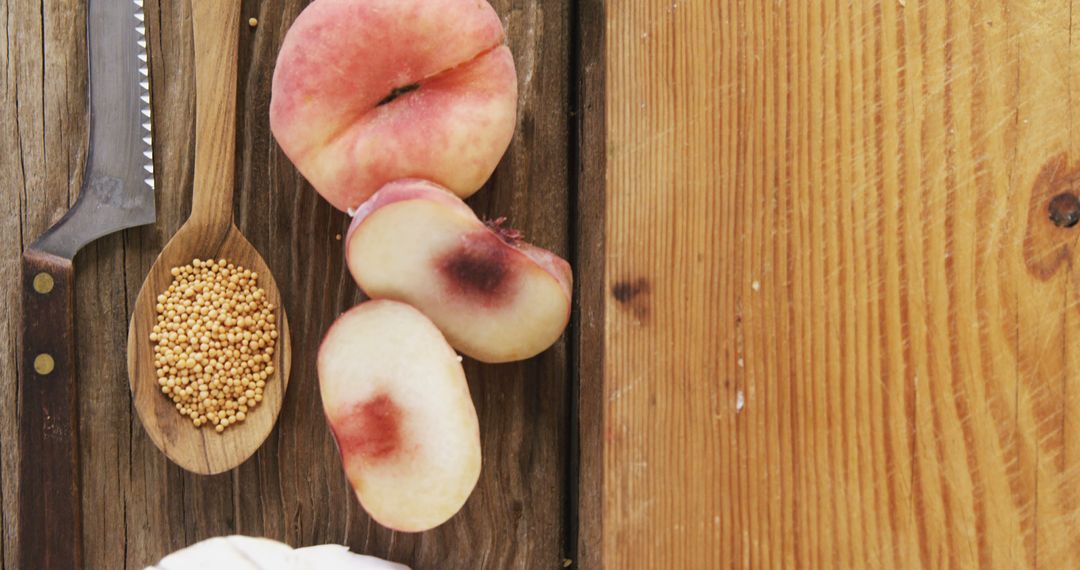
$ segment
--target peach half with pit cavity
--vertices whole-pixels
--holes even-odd
[[[346,238],[346,265],[360,288],[371,298],[396,300],[412,305],[429,317],[458,351],[484,362],[506,362],[529,358],[547,349],[560,337],[568,322],[571,308],[572,273],[568,263],[553,253],[523,242],[518,233],[502,226],[501,222],[483,223],[459,197],[431,182],[419,180],[399,180],[386,185],[358,209]]]
[[[324,411],[337,443],[347,477],[360,503],[373,519],[388,528],[408,532],[425,531],[444,523],[462,508],[476,484],[482,467],[478,420],[460,360],[433,323],[419,311],[405,304],[391,301],[367,301],[342,314],[329,329],[318,352],[317,365],[320,390]]]

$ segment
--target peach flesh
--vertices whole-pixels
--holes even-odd
[[[510,142],[516,122],[517,82],[512,55],[505,46],[501,20],[484,0],[315,0],[299,15],[282,44],[274,74],[270,112],[271,128],[280,147],[321,195],[341,211],[356,208],[382,185],[399,178],[416,177],[434,180],[464,198],[478,190],[490,176]]]
[[[528,358],[542,352],[559,338],[569,319],[572,279],[569,264],[551,252],[523,243],[513,231],[481,222],[460,198],[428,181],[401,179],[382,188],[358,210],[346,239],[347,265],[358,285],[371,297],[398,300],[419,308],[441,329],[452,346],[471,357],[487,362],[504,362]],[[409,232],[414,227],[423,231]]]
[[[481,462],[478,420],[459,358],[432,322],[413,307],[392,301],[368,301],[347,311],[334,322],[320,346],[317,365],[323,408],[339,449],[345,473],[364,509],[380,524],[399,531],[418,532],[438,526],[453,516],[465,504],[479,477]]]

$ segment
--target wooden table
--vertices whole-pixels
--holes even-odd
[[[1080,75],[1070,1],[990,0],[983,2],[654,0],[494,1],[507,26],[521,80],[517,137],[489,186],[470,201],[484,216],[506,215],[534,241],[569,257],[578,275],[576,311],[565,340],[531,362],[502,366],[466,365],[482,426],[485,467],[479,486],[462,513],[435,532],[397,535],[371,523],[349,496],[318,402],[313,356],[319,339],[334,316],[360,299],[343,268],[339,238],[348,222],[315,195],[276,147],[268,130],[267,109],[274,55],[303,0],[246,1],[243,14],[260,22],[241,36],[237,221],[266,258],[282,287],[295,338],[292,382],[278,428],[254,458],[227,475],[196,478],[169,464],[145,437],[129,403],[123,357],[128,313],[149,264],[190,208],[193,114],[189,7],[185,0],[147,0],[152,42],[159,223],[94,242],[77,260],[84,532],[88,568],[134,568],[203,537],[236,532],[271,536],[296,545],[331,542],[425,568],[654,568],[1080,568],[1080,350],[1080,274],[1073,270],[1080,226],[1067,228],[1080,175]],[[18,248],[67,209],[85,156],[83,6],[66,0],[1,0],[4,77],[0,102],[0,184],[3,303],[15,308]],[[11,308],[0,336],[0,463],[3,568],[14,568],[16,481],[16,322]]]
[[[171,551],[210,536],[233,533],[269,536],[295,545],[340,542],[364,552],[426,568],[531,568],[560,566],[564,558],[569,502],[567,482],[571,365],[568,339],[530,362],[501,366],[465,365],[483,431],[484,468],[478,488],[465,509],[449,524],[426,534],[395,534],[370,521],[350,493],[318,397],[315,356],[321,337],[335,316],[362,299],[344,267],[342,241],[349,222],[314,193],[277,147],[269,131],[268,112],[273,66],[284,34],[306,1],[244,1],[240,51],[236,221],[263,255],[281,287],[293,337],[293,366],[289,389],[278,426],[256,456],[232,472],[211,478],[191,475],[169,463],[146,436],[131,405],[124,357],[130,309],[153,259],[189,212],[194,150],[194,93],[190,7],[188,0],[146,0],[151,45],[158,219],[155,226],[126,231],[92,243],[75,259],[85,560],[87,569],[140,568]],[[86,150],[85,3],[71,0],[3,0],[3,96],[0,111],[0,181],[6,213],[1,227],[3,303],[16,316],[19,249],[65,211],[77,190]],[[519,124],[513,145],[491,182],[471,203],[484,216],[506,215],[534,242],[567,256],[573,251],[570,214],[574,183],[570,168],[570,28],[573,16],[569,5],[500,1],[495,4],[508,27],[521,78]],[[5,319],[0,345],[5,350],[0,366],[0,452],[3,456],[3,568],[15,569],[16,520],[15,377],[17,320]],[[252,16],[259,20],[256,29],[245,24]]]

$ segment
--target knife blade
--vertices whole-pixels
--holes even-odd
[[[99,237],[126,228],[154,222],[155,212],[149,66],[143,0],[90,0],[87,6],[87,36],[89,60],[89,147],[79,195],[74,207],[24,251],[22,259],[22,362],[19,371],[20,478],[19,521],[20,525],[19,568],[82,569],[77,402],[72,259],[83,246]]]

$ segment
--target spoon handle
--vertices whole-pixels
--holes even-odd
[[[192,0],[196,97],[195,163],[192,220],[224,232],[232,224],[233,207],[237,78],[237,59],[241,0]]]

